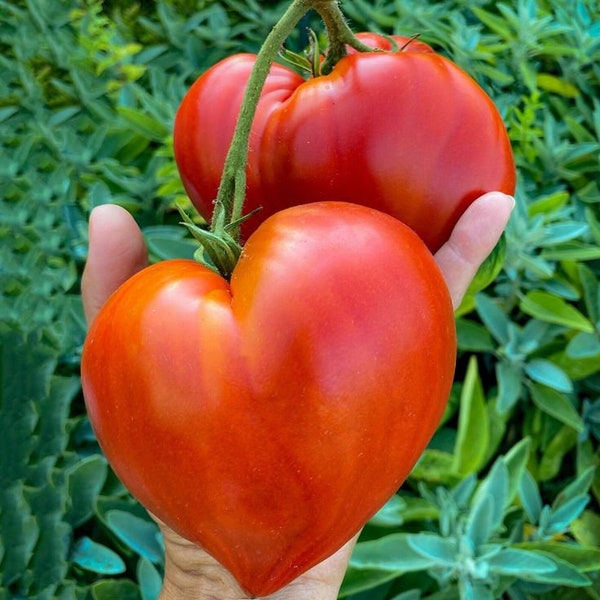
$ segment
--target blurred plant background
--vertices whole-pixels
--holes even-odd
[[[600,449],[600,0],[438,0],[344,0],[342,6],[354,29],[416,35],[465,68],[495,98],[512,138],[519,174],[517,207],[506,233],[502,267],[493,284],[470,293],[457,313],[459,357],[453,396],[441,427],[405,485],[363,530],[340,595],[351,600],[600,599]],[[86,224],[91,208],[108,201],[126,206],[144,229],[153,261],[193,251],[174,206],[187,202],[173,161],[171,131],[175,111],[189,84],[214,62],[237,51],[256,50],[287,3],[279,1],[231,0],[0,0],[0,599],[156,600],[160,588],[163,547],[155,525],[115,478],[98,449],[85,414],[78,376],[80,352],[85,333],[78,286],[87,251]],[[302,28],[289,45],[302,48]]]

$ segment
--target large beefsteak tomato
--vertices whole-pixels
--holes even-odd
[[[456,348],[453,311],[444,278],[427,248],[414,232],[391,216],[359,205],[323,202],[289,208],[271,217],[250,237],[229,282],[193,260],[163,261],[138,273],[114,293],[93,322],[83,349],[82,382],[89,415],[102,449],[122,481],[149,510],[183,536],[203,547],[232,572],[247,593],[263,596],[273,592],[344,545],[398,488],[425,448],[442,415],[452,383]]]
[[[509,139],[501,117],[492,101],[467,73],[423,43],[395,37],[400,50],[392,52],[390,39],[372,34],[358,34],[359,40],[386,51],[349,54],[340,60],[330,74],[306,80],[281,64],[273,65],[265,84],[250,135],[245,213],[262,206],[242,227],[247,236],[261,221],[282,208],[311,201],[336,200],[366,205],[393,215],[413,228],[434,252],[447,238],[465,207],[486,191],[499,190],[513,195],[515,186],[515,168]],[[227,153],[255,55],[239,53],[216,64],[192,85],[177,111],[174,130],[175,156],[184,186],[194,205],[205,218],[210,218]]]

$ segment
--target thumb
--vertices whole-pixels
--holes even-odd
[[[469,206],[457,223],[448,241],[437,251],[435,258],[445,277],[452,299],[454,307],[457,308],[476,273],[479,267],[494,248],[507,224],[514,205],[514,200],[511,196],[498,192],[490,192],[480,197]]]
[[[102,205],[95,208],[90,215],[89,230],[89,248],[88,257],[82,277],[82,296],[86,320],[90,323],[108,298],[122,283],[147,265],[147,251],[142,234],[133,217],[122,207],[115,205]]]

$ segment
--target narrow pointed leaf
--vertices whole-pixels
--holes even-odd
[[[387,570],[398,572],[418,571],[430,568],[436,564],[436,559],[414,549],[410,541],[412,534],[399,533],[386,536],[375,540],[360,542],[355,547],[350,563],[353,568]]]
[[[549,293],[537,290],[528,293],[522,300],[520,305],[522,310],[531,316],[547,322],[565,326],[580,331],[593,332],[594,328],[591,322],[579,311],[563,300]]]
[[[121,557],[112,550],[107,547],[96,542],[87,537],[83,537],[75,544],[71,558],[74,563],[86,570],[105,575],[113,575],[123,573],[126,569],[125,564]]]
[[[585,428],[582,418],[566,396],[558,391],[549,387],[541,385],[533,384],[531,387],[531,397],[534,403],[539,409],[579,432],[583,432]]]
[[[469,362],[461,394],[458,430],[454,454],[453,471],[465,475],[478,471],[482,467],[489,441],[489,426],[483,387],[479,375],[476,357],[472,357]]]

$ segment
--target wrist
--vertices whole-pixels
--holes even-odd
[[[159,600],[250,600],[230,573],[208,553],[178,535],[159,521],[165,544],[165,570],[162,589]],[[289,585],[263,600],[336,600],[352,550],[357,539],[357,535],[334,554],[293,581]]]
[[[168,531],[166,540],[165,568],[163,582],[163,586],[159,600],[243,600],[247,598],[232,575],[217,562],[214,558],[204,551]]]

